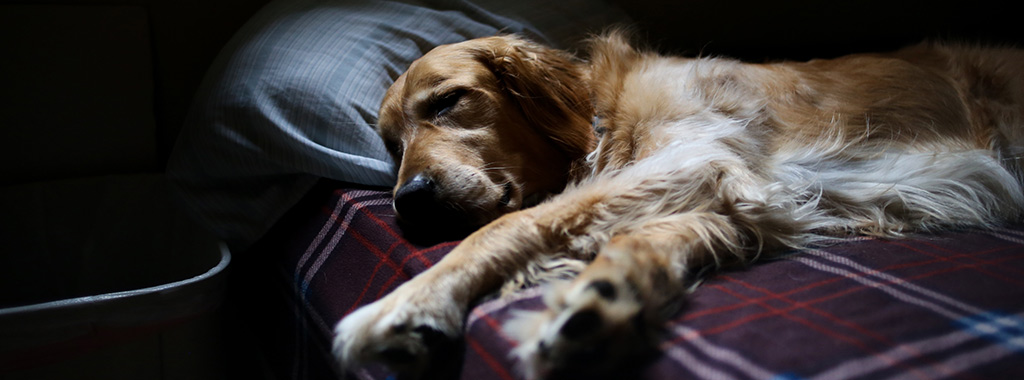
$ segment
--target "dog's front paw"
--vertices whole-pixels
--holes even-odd
[[[451,342],[460,335],[464,311],[450,299],[438,294],[414,292],[403,286],[384,298],[361,308],[342,319],[336,327],[333,348],[334,355],[344,370],[372,362],[381,363],[396,372],[415,375],[423,373],[427,368],[435,351]]]
[[[619,368],[622,360],[649,348],[649,332],[642,311],[642,303],[633,286],[622,276],[610,272],[593,276],[592,271],[583,273],[580,278],[570,283],[553,286],[545,295],[547,310],[532,312],[521,312],[506,325],[506,331],[520,342],[512,353],[520,360],[526,376],[531,379],[555,377],[562,373],[578,375],[583,374],[597,374]]]

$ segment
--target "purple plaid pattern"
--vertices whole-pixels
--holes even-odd
[[[683,378],[726,379],[977,378],[1024,378],[1024,225],[1015,225],[993,231],[956,231],[902,240],[861,239],[797,253],[713,276],[693,293],[682,311],[668,326],[659,347],[661,354],[638,375],[646,379],[672,379]],[[443,257],[457,242],[421,247],[405,240],[395,222],[388,192],[336,186],[334,191],[317,202],[304,202],[306,218],[272,232],[288,243],[288,258],[283,268],[299,319],[296,340],[309,343],[308,354],[295,356],[292,373],[314,378],[305,361],[328,361],[332,326],[347,313],[382,296]],[[540,289],[533,288],[509,298],[483,302],[468,314],[461,379],[519,379],[508,351],[517,343],[502,332],[501,325],[515,310],[541,308]],[[365,369],[354,375],[361,379],[388,378],[386,372]]]

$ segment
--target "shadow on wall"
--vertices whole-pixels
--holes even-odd
[[[33,2],[0,0],[0,46],[4,46],[4,59],[0,60],[0,170],[0,185],[63,178],[161,171],[201,80],[219,50],[241,25],[269,0],[88,0]]]
[[[1024,31],[1019,26],[1019,12],[1011,2],[988,0],[968,2],[947,1],[857,0],[817,1],[809,0],[787,1],[751,1],[694,0],[667,2],[644,2],[613,0],[637,21],[642,39],[662,51],[695,55],[721,55],[755,61],[765,60],[827,58],[851,53],[892,50],[928,39],[1020,45]]]

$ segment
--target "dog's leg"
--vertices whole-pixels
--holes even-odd
[[[534,214],[526,211],[506,215],[470,236],[433,267],[408,281],[383,298],[348,315],[337,325],[333,351],[343,368],[369,362],[380,362],[401,373],[421,374],[428,366],[432,349],[461,335],[465,314],[471,302],[496,289],[529,261],[546,252],[551,252],[533,220]]]
[[[343,367],[370,362],[380,362],[399,372],[415,374],[424,371],[431,359],[432,349],[461,335],[465,314],[472,301],[494,290],[532,261],[541,259],[546,254],[572,252],[570,241],[578,236],[566,230],[583,230],[594,223],[597,214],[567,210],[593,210],[604,207],[616,195],[595,193],[556,201],[504,216],[470,236],[436,265],[402,285],[385,297],[348,315],[337,325],[334,343],[334,353]],[[723,216],[686,214],[666,217],[641,226],[646,232],[633,238],[625,236],[617,239],[598,256],[598,262],[588,267],[585,277],[593,279],[595,288],[621,293],[620,303],[641,307],[642,297],[654,296],[645,291],[642,295],[631,290],[636,283],[648,288],[663,285],[667,288],[677,287],[681,273],[671,268],[685,263],[685,258],[651,254],[639,254],[632,258],[630,252],[660,251],[681,244],[701,244],[699,239],[686,240],[672,227],[680,220],[692,217],[694,225],[705,225],[710,220]],[[600,283],[602,268],[607,271],[629,270],[629,275]],[[657,284],[638,282],[650,278],[655,268],[659,268]],[[634,249],[631,244],[642,244],[643,249]],[[658,232],[663,226],[673,229]],[[726,240],[735,241],[734,237],[721,237]],[[633,259],[650,261],[632,263]],[[620,263],[623,268],[613,268]]]
[[[587,320],[598,315],[599,332],[581,328],[575,339],[592,342],[607,336],[614,330],[627,331],[638,314],[645,318],[681,291],[683,273],[690,267],[700,267],[719,260],[740,259],[764,246],[778,246],[801,230],[789,209],[773,201],[771,194],[737,156],[712,144],[694,143],[694,147],[641,163],[569,190],[549,202],[501,217],[473,234],[437,264],[386,296],[346,317],[336,326],[335,353],[343,365],[371,361],[382,362],[399,371],[420,372],[429,363],[432,343],[461,336],[464,315],[472,301],[497,288],[533,262],[552,254],[581,258],[597,256],[597,261],[559,298],[565,301],[552,307],[549,319],[538,324],[546,327],[524,334],[521,356],[542,358],[541,338],[550,346],[562,330],[567,320],[587,328]],[[565,344],[564,354],[571,356],[578,345]],[[699,164],[673,168],[681,160],[691,160]],[[603,309],[588,312],[597,301]],[[609,246],[610,236],[619,236]]]
[[[508,332],[520,342],[514,353],[521,360],[527,375],[532,378],[544,377],[554,371],[598,370],[617,366],[638,343],[648,343],[650,328],[659,328],[687,289],[687,274],[722,264],[750,260],[758,254],[801,244],[809,225],[806,211],[787,189],[759,176],[740,158],[726,149],[719,149],[711,142],[673,150],[576,189],[555,202],[590,200],[582,210],[592,216],[579,223],[558,222],[572,227],[564,228],[575,240],[592,241],[597,254],[593,262],[572,282],[549,288],[544,299],[548,310],[524,313],[507,325]],[[694,163],[663,171],[676,162]],[[569,247],[584,245],[571,241]],[[562,210],[574,209],[563,205]]]
[[[708,212],[689,212],[665,217],[642,224],[634,232],[617,235],[602,249],[596,259],[572,282],[550,288],[544,300],[549,310],[521,314],[506,327],[521,342],[514,352],[522,362],[529,378],[542,378],[554,370],[578,373],[582,370],[602,372],[613,369],[624,359],[651,342],[653,329],[661,325],[678,304],[685,291],[685,277],[690,270],[707,267],[724,258],[716,258],[715,252],[729,251],[724,246],[741,240],[742,231],[723,214]]]

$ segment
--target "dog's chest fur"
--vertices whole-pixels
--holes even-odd
[[[742,131],[725,129],[722,125],[734,125],[748,130],[745,134],[759,132],[747,126],[765,124],[766,117],[763,90],[752,84],[746,76],[750,74],[743,65],[732,61],[712,59],[686,59],[658,57],[629,68],[623,72],[593,72],[593,87],[614,88],[615,91],[599,92],[598,96],[607,96],[596,101],[598,118],[599,145],[593,158],[596,172],[619,169],[638,160],[644,159],[676,142],[715,139],[727,134],[735,134]],[[735,146],[746,151],[751,147]],[[746,145],[755,141],[749,141],[739,145]]]

